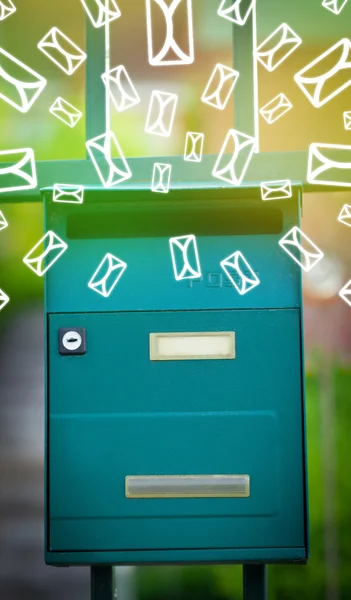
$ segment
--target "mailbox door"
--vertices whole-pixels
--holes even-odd
[[[76,314],[53,314],[48,316],[49,345],[48,400],[48,486],[49,494],[48,521],[49,549],[53,551],[89,551],[167,549],[301,547],[305,546],[303,435],[301,370],[300,311],[295,309],[280,310],[257,310],[142,312]],[[247,475],[250,480],[250,495],[246,497],[199,497],[127,498],[126,493],[126,476]],[[218,359],[150,360],[149,338],[151,333],[220,332],[235,332],[235,358]],[[84,328],[86,332],[86,353],[82,355],[59,355],[58,340],[59,328]]]

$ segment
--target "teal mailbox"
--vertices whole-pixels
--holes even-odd
[[[96,565],[101,564],[306,562],[308,555],[307,499],[303,359],[303,325],[300,268],[279,246],[279,240],[300,220],[301,190],[296,186],[292,199],[262,203],[258,188],[226,189],[191,189],[171,190],[166,198],[146,190],[118,190],[86,189],[84,205],[53,203],[51,190],[45,190],[46,227],[69,246],[46,276],[47,377],[46,488],[46,561],[53,565]],[[177,280],[170,238],[195,235],[201,276]],[[120,276],[112,292],[107,295],[103,276],[92,278],[102,261],[118,259]],[[223,267],[223,261],[239,251],[246,261],[234,280]],[[258,282],[248,293],[238,291],[244,278]]]

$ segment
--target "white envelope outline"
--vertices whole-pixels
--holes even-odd
[[[228,182],[234,185],[240,185],[243,179],[256,148],[256,139],[236,130],[228,130],[228,132],[223,145],[212,172],[212,175],[217,178]],[[241,152],[247,148],[249,148],[247,159],[241,169],[240,173],[236,173],[236,162]],[[230,160],[223,167],[221,164],[225,156],[227,147],[231,141],[234,141],[234,151]]]
[[[10,300],[9,296],[2,290],[0,288],[0,310],[1,310],[7,305]]]
[[[260,283],[260,280],[244,256],[240,251],[237,251],[222,261],[220,264],[222,268],[240,295],[243,295],[250,291]],[[241,285],[239,285],[231,273],[233,270],[240,279]]]
[[[260,110],[262,117],[266,120],[268,124],[272,124],[293,108],[293,106],[287,97],[282,93],[280,93],[263,107]]]
[[[149,62],[151,66],[176,65],[188,65],[194,63],[194,36],[193,25],[192,0],[171,0],[169,4],[162,0],[146,0],[147,37],[148,45],[148,52]],[[187,36],[189,47],[189,52],[183,51],[174,38],[174,16],[178,7],[181,3],[186,4],[187,16]],[[153,41],[152,10],[152,5],[158,5],[164,15],[166,28],[166,37],[163,45],[158,54],[154,55]],[[170,51],[173,51],[177,58],[168,60],[165,58]]]
[[[338,217],[338,221],[350,227],[351,227],[351,205],[349,205],[345,204],[342,209]]]
[[[15,12],[16,12],[16,7],[13,3],[12,0],[8,0],[4,1],[0,1],[0,21],[4,20]]]
[[[273,71],[295,51],[302,43],[302,39],[285,23],[283,23],[267,38],[260,44],[256,51],[256,57],[267,70],[271,72]],[[276,63],[274,60],[276,53],[280,51],[284,46],[289,44],[290,47]],[[273,38],[280,34],[280,39],[276,45],[265,51],[265,48]],[[290,44],[294,44],[291,47]]]
[[[340,290],[339,295],[345,302],[351,306],[351,280],[347,282],[344,287]]]
[[[48,231],[34,247],[30,251],[24,258],[23,262],[39,276],[43,276],[61,256],[67,249],[68,245],[57,235],[52,231]],[[37,250],[44,242],[48,241],[48,244],[44,251],[39,256],[35,256]],[[45,260],[49,254],[58,251],[59,251],[47,265],[45,265]]]
[[[115,20],[121,16],[121,12],[116,3],[115,0],[80,0],[91,22],[95,28],[99,28]],[[96,19],[91,9],[91,3],[95,3],[96,7],[98,10]]]
[[[114,133],[110,131],[86,142],[86,147],[101,181],[104,187],[112,187],[132,177],[131,171],[120,146]],[[105,178],[95,155],[94,150],[103,155],[105,161],[109,169],[109,173],[107,178]],[[121,169],[114,164],[112,156],[111,144],[114,144],[124,168],[124,170]]]
[[[324,105],[339,94],[344,90],[351,85],[351,40],[344,38],[314,60],[297,73],[295,74],[294,79],[297,84],[316,109]],[[321,75],[315,76],[309,76],[307,72],[313,71],[315,66],[327,59],[331,54],[340,48],[341,52],[340,56],[336,63],[333,67],[329,67],[326,72]],[[326,83],[328,83],[334,76],[339,74],[341,70],[345,70],[349,71],[349,77],[347,81],[341,85],[338,83],[337,87],[324,98],[321,98],[321,94]]]
[[[347,4],[348,0],[323,0],[322,5],[325,8],[333,13],[337,15],[339,15],[345,6]]]
[[[255,3],[255,0],[251,0],[247,8],[246,12],[242,13],[243,0],[222,0],[221,4],[217,12],[219,16],[223,17],[234,23],[242,26],[246,23],[252,11],[253,7]]]
[[[345,130],[351,131],[351,111],[348,111],[343,113]]]
[[[8,223],[2,211],[0,211],[0,231],[8,227]]]
[[[94,273],[88,284],[88,287],[106,298],[109,297],[127,267],[126,263],[110,253],[107,253]],[[109,285],[109,280],[111,277],[111,284]]]
[[[71,128],[75,127],[81,118],[83,113],[80,111],[61,97],[58,97],[48,111]]]
[[[286,253],[306,272],[308,272],[323,258],[324,254],[300,228],[295,225],[279,242],[279,244]],[[299,239],[299,235],[305,240],[306,240],[314,251],[307,251],[302,245]],[[299,260],[290,249],[290,247],[298,249],[303,256],[304,262]]]
[[[196,132],[187,132],[185,145],[184,158],[185,161],[194,162],[201,162],[202,158],[203,149],[204,141],[204,134]]]
[[[214,68],[204,92],[201,98],[202,102],[207,104],[220,110],[224,110],[231,96],[239,76],[239,72],[220,63],[218,63]],[[229,81],[230,83],[226,96],[221,99],[221,95],[223,88]],[[219,85],[213,89],[214,85],[214,81],[217,76],[219,76]]]
[[[290,198],[292,197],[292,185],[290,180],[283,180],[279,181],[261,182],[261,192],[262,200],[274,200]]]
[[[185,236],[170,238],[169,242],[175,279],[178,281],[186,279],[193,279],[202,277],[199,256],[196,239],[195,235],[187,235]],[[195,265],[191,265],[189,256],[190,248],[194,253]],[[177,250],[181,252],[182,260],[182,265],[177,265],[177,256],[176,254]]]
[[[309,148],[307,179],[309,183],[318,184],[326,184],[331,186],[344,187],[351,187],[351,146],[346,145],[328,144],[324,144],[312,143]],[[338,169],[342,171],[346,170],[350,170],[350,177],[349,182],[340,181],[340,182],[328,179],[326,175],[324,179],[320,179],[319,176],[322,175],[332,168]],[[347,162],[341,162],[326,158],[323,154],[323,149],[330,149],[343,150],[349,153],[350,160]],[[317,161],[317,168],[313,163]]]
[[[118,112],[121,112],[134,106],[140,102],[140,98],[126,69],[122,64],[101,76],[112,101]],[[114,90],[115,88],[120,96],[120,101],[116,96]],[[126,80],[126,86],[124,87],[122,80],[122,75]],[[113,85],[114,89],[111,89]]]
[[[170,137],[175,116],[176,109],[178,98],[179,97],[175,94],[157,91],[153,91],[150,100],[145,129],[145,132],[150,134],[157,135],[164,137]],[[164,123],[166,110],[170,111],[168,123]],[[154,122],[151,122],[154,110],[157,114]]]
[[[80,185],[66,184],[54,184],[53,197],[53,202],[72,203],[77,203],[82,204],[84,200],[84,186]]]
[[[47,80],[2,48],[0,48],[0,98],[22,113],[27,113],[47,84]],[[32,82],[18,80],[7,72],[2,65],[2,58],[3,56],[9,61],[15,64],[17,73],[18,71],[18,66],[26,72],[26,77],[28,77],[28,73],[32,76],[33,80]],[[15,89],[16,98],[11,98],[9,92],[8,83]],[[2,81],[6,82],[5,88],[6,92],[1,91]]]
[[[36,46],[53,62],[68,75],[72,75],[83,63],[87,57],[86,53],[81,50],[76,44],[61,31],[57,27],[53,27]],[[66,64],[61,63],[57,58],[50,53],[51,48],[60,53],[65,60]],[[70,52],[60,46],[60,37],[64,39],[65,43],[72,47],[72,51]]]
[[[37,187],[37,177],[34,153],[33,149],[29,148],[19,149],[4,151],[0,151],[0,193],[11,191],[23,190],[28,189],[33,189]],[[6,187],[2,187],[2,177],[10,174],[18,177],[23,181],[22,185]],[[1,157],[6,157],[10,163],[13,159],[13,156],[18,154],[23,156],[19,160],[10,166],[2,167],[1,164]],[[25,167],[29,167],[30,173],[27,173],[24,169]]]
[[[169,189],[171,174],[171,170],[172,168],[170,164],[154,163],[152,184],[151,190],[154,192],[164,193],[168,193]]]

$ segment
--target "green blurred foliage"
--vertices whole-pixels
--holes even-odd
[[[320,424],[320,383],[317,376],[308,375],[306,383],[307,387],[307,419],[310,529],[311,541],[311,557],[306,566],[294,565],[272,565],[268,567],[269,600],[320,600],[325,597],[326,573],[324,554],[324,536],[321,447],[322,443]],[[224,600],[238,600],[242,598],[242,567],[237,565],[229,566],[217,566],[167,567],[145,567],[137,569],[138,595],[139,600]],[[339,600],[349,600],[351,596],[351,480],[349,475],[351,404],[351,371],[337,370],[335,374],[337,467],[337,524],[339,540]]]

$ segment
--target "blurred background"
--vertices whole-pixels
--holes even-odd
[[[338,291],[351,277],[351,229],[336,220],[343,206],[351,203],[351,192],[309,194],[305,196],[302,229],[324,252],[326,257],[304,282],[311,546],[311,559],[306,567],[278,566],[268,567],[270,600],[308,599],[347,600],[351,599],[351,481],[350,474],[351,374],[351,308],[338,297]],[[0,204],[9,226],[0,233],[0,286],[12,299],[0,316],[0,600],[82,600],[89,597],[89,570],[84,568],[57,569],[45,566],[43,556],[43,345],[42,280],[22,265],[22,258],[42,235],[43,210],[40,204]],[[126,156],[163,156],[183,154],[186,131],[205,132],[205,154],[218,154],[227,131],[235,123],[233,102],[223,111],[216,111],[199,101],[215,64],[233,66],[232,29],[230,22],[216,16],[220,0],[193,0],[195,31],[195,64],[185,67],[155,68],[148,65],[145,17],[145,0],[117,0],[124,18],[111,23],[111,68],[124,64],[141,98],[141,104],[119,115],[111,105],[112,126]],[[79,46],[85,48],[84,12],[79,0],[14,0],[18,11],[0,24],[1,46],[48,79],[48,85],[27,116],[0,101],[0,149],[33,147],[38,160],[85,159],[85,118],[72,130],[52,115],[47,110],[59,95],[85,113],[85,71],[84,65],[70,78],[57,68],[37,49],[37,44],[53,26],[57,26]],[[306,151],[311,142],[351,144],[351,131],[344,130],[343,111],[351,111],[351,87],[320,109],[314,109],[294,83],[293,74],[342,38],[349,35],[351,19],[351,0],[338,17],[322,7],[322,0],[257,0],[259,44],[284,21],[303,39],[303,44],[272,74],[259,66],[259,106],[263,105],[283,91],[295,107],[272,126],[260,118],[261,151]],[[241,568],[237,566],[208,566],[204,567],[119,568],[117,574],[119,600],[184,599],[218,600],[242,598]],[[180,94],[176,124],[171,138],[149,137],[144,132],[149,97],[153,88]],[[177,25],[182,36],[182,25],[180,21]]]

